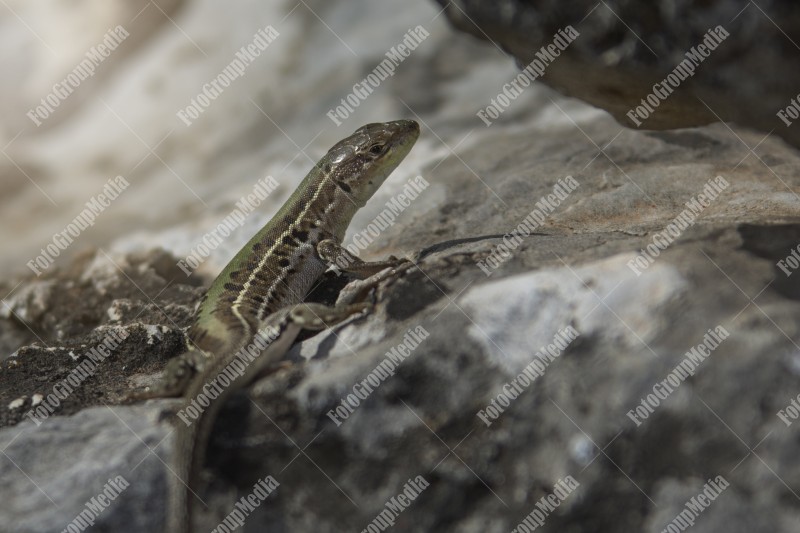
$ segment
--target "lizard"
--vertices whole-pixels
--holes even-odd
[[[412,120],[397,120],[392,122],[366,124],[333,146],[313,167],[297,188],[273,217],[222,270],[202,297],[187,333],[187,350],[167,363],[160,386],[130,395],[135,399],[158,397],[182,396],[184,409],[213,382],[227,369],[256,345],[261,354],[250,360],[241,374],[224,387],[191,423],[176,424],[174,468],[169,490],[167,521],[169,533],[189,533],[192,529],[192,511],[207,442],[215,419],[224,400],[236,390],[244,387],[283,356],[303,329],[320,330],[365,310],[368,304],[354,303],[332,307],[301,301],[330,265],[362,277],[397,274],[395,267],[410,261],[390,257],[384,261],[365,262],[348,252],[341,243],[352,218],[366,203],[409,152],[419,136],[419,124]]]

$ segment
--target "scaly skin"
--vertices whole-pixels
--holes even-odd
[[[279,211],[244,247],[229,263],[211,285],[196,314],[196,319],[189,332],[189,337],[194,346],[208,353],[218,353],[238,346],[242,339],[249,339],[257,329],[258,324],[281,307],[300,302],[328,266],[316,253],[317,245],[327,238],[340,244],[353,216],[361,208],[408,153],[418,137],[419,127],[415,121],[401,120],[387,123],[365,125],[332,147],[313,168]]]
[[[339,309],[313,304],[298,305],[328,267],[343,255],[347,258],[348,270],[366,275],[399,263],[393,258],[384,262],[365,263],[347,254],[340,245],[353,216],[363,206],[408,153],[419,135],[419,126],[415,121],[399,120],[365,125],[332,147],[314,167],[279,211],[244,247],[219,274],[204,296],[188,333],[189,351],[171,362],[166,370],[163,389],[144,396],[184,395],[184,408],[229,364],[237,358],[263,328],[277,332],[277,337],[246,369],[244,375],[233,380],[189,426],[178,422],[175,449],[176,459],[172,479],[168,520],[170,533],[187,533],[191,530],[192,504],[207,440],[221,405],[232,392],[245,386],[287,351],[301,329],[321,329],[364,309],[365,305],[355,304]]]

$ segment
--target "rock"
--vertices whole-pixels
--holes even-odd
[[[287,354],[285,364],[226,403],[213,432],[198,493],[210,507],[198,511],[198,526],[210,531],[265,479],[278,483],[265,500],[247,516],[243,531],[376,530],[471,532],[544,531],[657,531],[695,521],[692,531],[794,531],[800,518],[797,419],[800,415],[799,269],[798,152],[776,137],[722,123],[657,133],[622,128],[610,115],[537,84],[527,88],[490,128],[475,115],[517,71],[492,48],[450,31],[431,4],[309,3],[289,13],[262,6],[212,8],[210,1],[187,4],[140,59],[155,73],[172,69],[182,85],[196,92],[252,34],[252,27],[285,17],[279,55],[263,59],[284,67],[250,72],[192,128],[176,129],[159,156],[207,203],[205,207],[156,159],[138,166],[129,190],[102,217],[110,242],[88,232],[40,277],[7,274],[1,282],[0,341],[8,357],[0,365],[1,525],[14,532],[61,532],[104,491],[120,495],[96,513],[97,531],[159,531],[163,526],[176,401],[161,400],[125,405],[124,393],[153,382],[169,359],[184,350],[183,331],[214,272],[264,223],[321,151],[365,122],[406,116],[423,122],[415,150],[353,222],[345,242],[366,258],[414,254],[421,265],[380,288],[373,311],[317,335],[309,334]],[[52,143],[69,147],[74,129],[94,124],[104,150],[73,153],[80,164],[48,157],[34,136],[6,150],[75,177],[96,157],[136,164],[141,155],[89,120],[91,108],[52,129]],[[418,23],[431,34],[339,129],[326,114]],[[206,257],[203,269],[188,276],[178,265],[231,211],[256,180],[283,167],[278,189]],[[153,108],[134,98],[124,110],[150,145],[172,127],[152,118],[187,101],[184,93]],[[48,241],[19,231],[20,254],[3,260],[19,267]],[[330,304],[349,278],[328,274],[311,297]],[[211,14],[216,26],[198,41],[214,58],[200,60],[179,28],[196,37]],[[78,213],[58,194],[48,222],[61,227]],[[77,374],[109,337],[120,338],[88,373]],[[139,62],[118,71],[129,81],[145,67]],[[393,202],[410,182],[418,186],[405,203]],[[99,189],[74,185],[83,202]],[[247,102],[251,97],[275,121],[274,125]],[[304,158],[275,125],[308,151]]]
[[[3,512],[4,528],[8,531],[62,531],[74,520],[73,528],[85,529],[89,525],[91,531],[158,531],[165,512],[163,504],[152,498],[152,494],[165,493],[167,472],[159,455],[164,451],[163,443],[170,429],[153,418],[154,411],[147,406],[123,407],[114,406],[86,409],[71,417],[55,417],[38,427],[30,420],[1,432],[5,459],[0,465],[3,481],[3,494],[6,498]],[[47,447],[53,453],[42,454]]]
[[[531,76],[564,94],[581,99],[612,114],[623,125],[634,128],[660,130],[690,127],[724,120],[780,136],[794,146],[800,145],[800,128],[795,123],[800,107],[796,102],[800,81],[782,65],[800,59],[799,32],[792,3],[743,4],[734,0],[637,3],[622,1],[576,2],[504,0],[498,3],[479,0],[438,1],[453,26],[512,54],[521,70],[536,60]],[[553,48],[554,56],[536,54],[557,42],[556,36],[571,27],[578,35]],[[497,79],[497,95],[503,92],[502,85],[512,79]],[[676,72],[678,65],[688,58],[690,62]]]

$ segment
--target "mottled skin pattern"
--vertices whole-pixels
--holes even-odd
[[[413,146],[419,132],[418,124],[411,120],[366,125],[335,145],[314,167],[272,220],[247,243],[243,249],[224,269],[210,287],[200,306],[188,335],[194,346],[208,353],[216,353],[235,348],[242,338],[251,338],[259,323],[281,307],[301,301],[328,266],[316,253],[316,247],[322,240],[331,239],[340,244],[352,218],[380,186]]]
[[[186,408],[254,338],[256,334],[266,328],[278,333],[277,338],[247,367],[244,374],[230,383],[191,424],[177,423],[173,472],[170,476],[170,502],[167,532],[186,533],[192,530],[192,509],[207,440],[222,403],[235,390],[245,386],[283,355],[302,329],[320,330],[366,308],[364,304],[352,304],[342,308],[330,308],[317,304],[299,304],[327,268],[346,252],[341,249],[341,242],[352,218],[408,153],[419,135],[419,125],[414,121],[400,120],[366,125],[335,145],[314,167],[272,220],[254,236],[220,273],[203,298],[188,333],[189,350],[167,365],[162,391],[144,396],[184,395]],[[346,270],[367,275],[398,264],[395,258],[370,264],[349,256]]]

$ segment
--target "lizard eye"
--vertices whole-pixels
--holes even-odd
[[[369,153],[373,154],[374,155],[378,155],[382,153],[385,145],[381,144],[373,144],[369,149]]]

